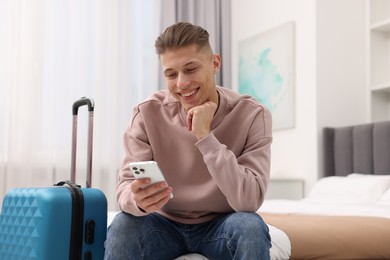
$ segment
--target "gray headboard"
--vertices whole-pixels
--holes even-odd
[[[327,127],[323,129],[324,143],[324,176],[344,176],[350,173],[358,173],[382,175],[390,175],[390,121],[381,122],[336,128]]]

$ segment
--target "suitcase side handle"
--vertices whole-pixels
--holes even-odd
[[[79,107],[86,105],[88,106],[89,116],[88,128],[87,159],[87,164],[86,187],[90,188],[92,184],[92,159],[93,137],[93,120],[94,106],[94,102],[91,98],[82,97],[82,98],[74,102],[72,108],[73,121],[72,138],[72,144],[71,167],[71,173],[70,180],[75,183],[76,179],[76,171],[77,137],[77,125],[78,111]]]
[[[65,181],[61,181],[53,185],[56,186],[63,186],[67,185],[72,188],[81,188],[81,186],[74,183],[74,182],[67,180],[63,180]]]

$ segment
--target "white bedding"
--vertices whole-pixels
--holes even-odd
[[[321,215],[346,216],[370,216],[383,217],[390,218],[390,205],[370,204],[351,204],[343,203],[319,202],[303,199],[301,200],[266,200],[263,204],[259,211],[259,212],[276,213],[298,214]]]
[[[281,230],[271,225],[268,225],[272,242],[272,246],[270,252],[271,260],[280,260],[289,259],[291,252],[291,245],[290,241],[285,233]],[[187,254],[189,255],[182,256],[174,260],[206,260],[208,259],[198,254]],[[108,212],[107,226],[109,226],[115,216],[119,212]]]
[[[320,215],[347,216],[366,216],[390,218],[390,176],[376,175],[368,175],[356,173],[352,173],[347,176],[333,176],[320,179],[313,187],[309,194],[303,200],[266,200],[259,210],[259,212],[274,213]]]

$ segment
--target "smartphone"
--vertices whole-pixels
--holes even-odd
[[[133,175],[136,179],[149,178],[151,179],[151,183],[141,188],[145,188],[151,185],[159,182],[166,181],[156,161],[143,161],[141,162],[133,162],[129,163],[129,168]],[[170,198],[174,198],[172,192]]]

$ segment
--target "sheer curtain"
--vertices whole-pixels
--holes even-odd
[[[49,186],[58,181],[69,178],[70,171],[72,103],[84,95],[95,100],[93,164],[92,168],[93,174],[92,186],[103,190],[106,194],[111,211],[116,208],[115,191],[118,170],[122,155],[122,135],[129,121],[134,105],[158,89],[159,65],[154,49],[154,42],[160,31],[160,0],[46,0],[0,0],[0,195],[2,200],[5,192],[15,187]],[[86,109],[80,108],[79,119],[77,169],[77,182],[85,187],[87,115]]]

